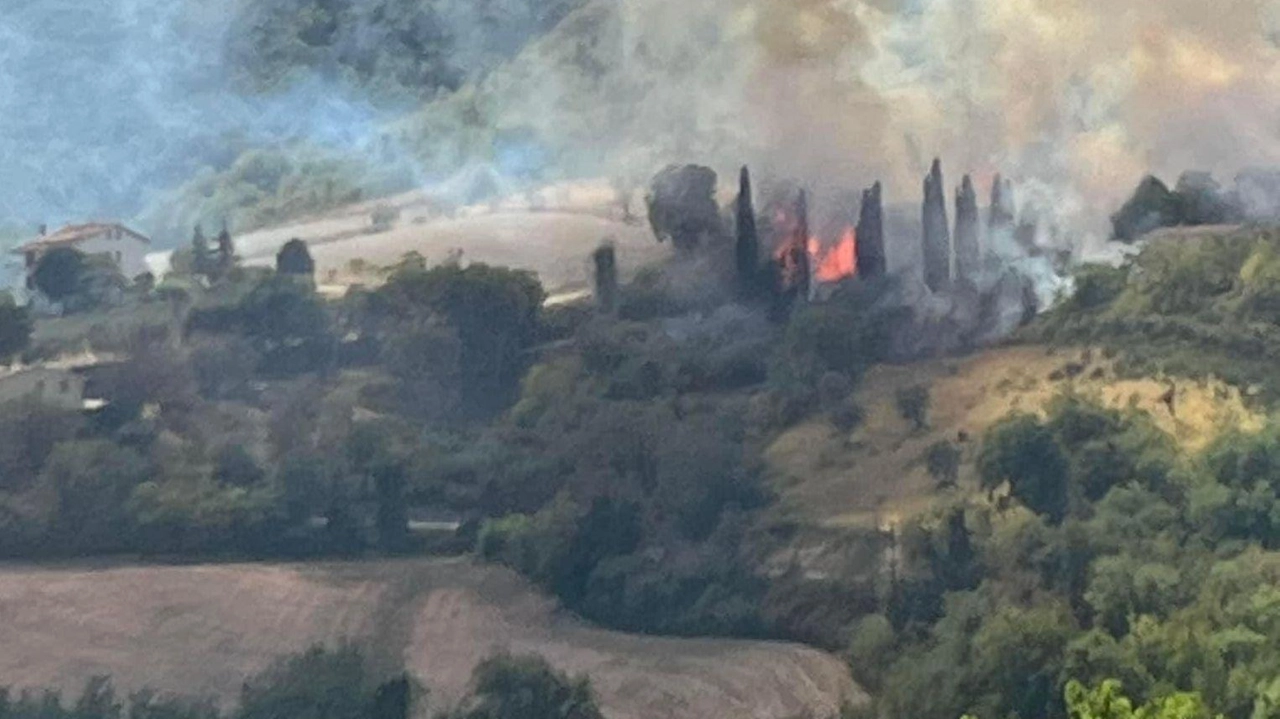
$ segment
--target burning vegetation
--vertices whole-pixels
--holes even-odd
[[[860,300],[879,308],[905,308],[913,318],[895,331],[894,353],[909,356],[974,346],[1005,335],[1034,316],[1061,283],[1062,261],[1037,247],[1038,224],[1033,214],[1020,218],[1012,197],[1013,184],[998,175],[994,177],[985,224],[972,177],[965,175],[954,193],[954,226],[949,222],[942,163],[935,159],[925,180],[918,240],[896,226],[886,232],[886,211],[880,182],[837,201],[819,200],[806,188],[775,182],[758,194],[749,168],[740,169],[737,195],[730,208],[720,211],[715,204],[717,177],[712,169],[692,165],[668,167],[656,176],[647,197],[650,223],[659,241],[671,240],[678,258],[661,271],[672,294],[700,294],[703,309],[732,300],[765,308],[776,321],[800,304],[823,303],[859,284]],[[890,269],[890,255],[909,258]]]

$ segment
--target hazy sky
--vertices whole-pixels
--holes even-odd
[[[930,157],[942,155],[952,185],[963,170],[975,173],[981,188],[997,169],[1014,176],[1069,221],[1095,229],[1147,170],[1173,181],[1183,168],[1213,169],[1226,179],[1242,166],[1280,163],[1280,3],[1261,0],[710,0],[593,0],[610,18],[595,49],[565,48],[566,55],[597,52],[606,81],[568,77],[567,65],[520,68],[498,92],[507,120],[562,134],[576,121],[585,127],[574,140],[582,149],[648,170],[658,161],[753,162],[775,173],[838,186],[885,179],[890,200],[913,200]],[[224,159],[245,141],[304,136],[357,147],[382,119],[359,97],[316,82],[299,84],[287,97],[247,100],[231,91],[220,59],[232,0],[8,0],[0,17],[0,217],[32,223],[111,213],[131,215],[151,189],[172,187],[205,161]]]

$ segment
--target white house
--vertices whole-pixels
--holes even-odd
[[[116,265],[124,277],[130,280],[148,271],[146,257],[151,241],[145,236],[119,223],[94,222],[85,224],[69,225],[51,234],[43,234],[13,251],[23,256],[29,287],[31,274],[40,258],[50,250],[63,247],[73,248],[87,255],[107,257]]]

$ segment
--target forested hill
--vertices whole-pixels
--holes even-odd
[[[360,163],[383,161],[370,150],[382,126],[428,98],[446,93],[512,55],[578,5],[577,0],[485,0],[376,0],[368,3],[349,0],[181,0],[171,3],[113,0],[88,4],[67,0],[22,0],[7,4],[0,23],[0,155],[0,223],[24,226],[106,216],[132,217],[172,189],[199,177],[225,172],[247,151],[284,146],[279,163],[318,153],[330,160],[358,164],[343,170],[349,182],[364,186]],[[267,171],[245,183],[236,204],[251,205],[278,191],[284,178]],[[402,184],[413,177],[401,172]]]

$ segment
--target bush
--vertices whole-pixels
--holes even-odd
[[[1174,226],[1180,223],[1179,201],[1163,182],[1152,176],[1147,176],[1142,180],[1132,196],[1112,218],[1115,239],[1130,243],[1149,231],[1162,227]]]
[[[857,681],[872,692],[879,691],[884,678],[893,662],[898,642],[896,634],[889,620],[881,614],[873,614],[862,618],[854,624],[848,644],[849,662]]]
[[[445,322],[456,334],[459,345],[458,368],[463,410],[471,418],[487,417],[515,401],[520,379],[527,365],[526,351],[538,337],[541,309],[545,294],[539,282],[531,273],[473,263],[465,268],[455,265],[443,265],[427,270],[408,264],[392,273],[385,285],[377,291],[375,305],[370,311],[380,320],[402,328],[404,322],[424,322],[433,317]]]
[[[1032,415],[1013,415],[992,426],[984,438],[978,461],[979,473],[984,487],[991,489],[1006,481],[1010,483],[1012,494],[1031,510],[1048,516],[1051,521],[1058,522],[1065,518],[1068,507],[1068,460],[1051,431]]]
[[[646,200],[650,225],[659,241],[670,240],[678,252],[688,253],[721,239],[724,233],[714,195],[716,187],[716,173],[709,168],[692,165],[673,166],[666,168],[653,178]]]
[[[46,297],[55,302],[67,300],[80,291],[82,279],[87,271],[88,260],[84,254],[75,249],[67,247],[57,247],[44,253],[38,260],[32,274],[33,285]]]
[[[368,719],[367,713],[372,702],[372,695],[363,657],[359,651],[349,644],[332,649],[316,646],[303,653],[281,659],[259,674],[246,680],[241,690],[240,703],[235,719]]]
[[[603,719],[587,678],[571,678],[553,668],[545,659],[535,656],[518,657],[500,653],[484,660],[473,669],[471,695],[455,710],[441,714],[439,719]]]
[[[27,307],[17,305],[11,293],[0,293],[0,362],[7,363],[27,349],[30,344],[34,323]]]
[[[300,276],[313,277],[315,273],[315,265],[305,241],[296,238],[288,241],[283,245],[277,254],[276,261],[276,270],[278,274],[296,275]]]
[[[57,546],[79,552],[111,552],[127,548],[131,542],[129,504],[133,491],[149,477],[150,469],[144,459],[135,452],[102,440],[62,442],[55,447],[41,476],[41,483],[56,494],[57,504],[53,520],[53,541]]]
[[[927,426],[930,401],[930,390],[928,385],[912,385],[914,386],[899,389],[895,394],[895,402],[900,416],[911,424],[915,431],[923,431]]]
[[[925,461],[927,470],[931,477],[942,487],[949,487],[954,486],[958,478],[961,456],[961,451],[950,442],[943,440],[933,444],[925,451]]]

